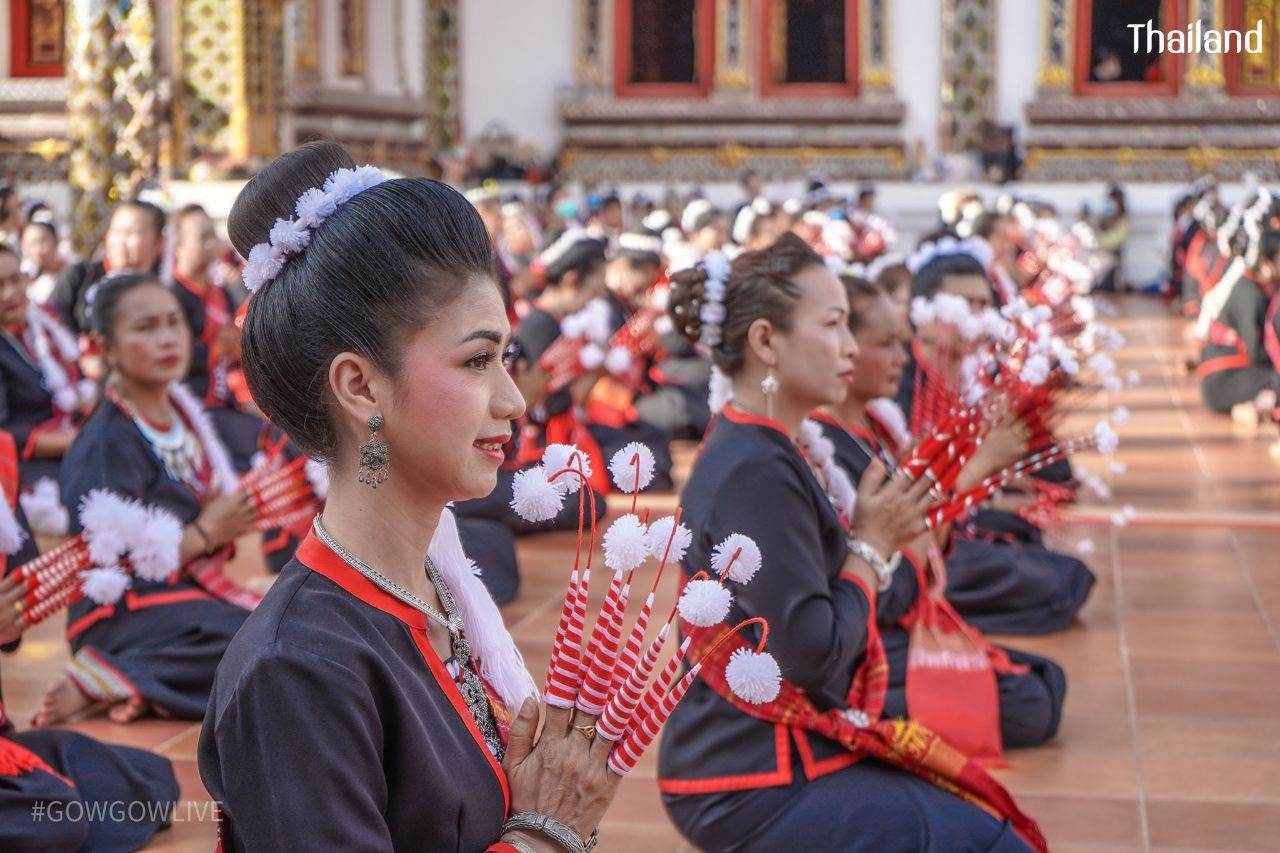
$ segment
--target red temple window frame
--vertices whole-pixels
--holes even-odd
[[[673,97],[706,98],[711,89],[714,75],[714,45],[715,39],[714,0],[695,0],[695,69],[697,80],[693,82],[636,83],[631,80],[632,67],[631,38],[633,19],[633,0],[616,0],[614,19],[615,54],[614,59],[614,92],[616,97]]]
[[[10,0],[10,65],[9,76],[15,78],[56,78],[65,76],[64,64],[32,63],[29,54],[26,35],[29,23],[29,13],[28,0]]]
[[[856,97],[859,93],[859,63],[858,0],[844,0],[845,12],[845,83],[779,83],[774,81],[774,70],[770,34],[777,0],[761,0],[760,11],[756,36],[760,74],[760,92],[761,96],[812,97]]]
[[[1280,97],[1280,83],[1263,85],[1247,84],[1242,80],[1243,56],[1237,53],[1223,55],[1223,68],[1226,90],[1230,95],[1252,97]],[[1225,27],[1229,29],[1245,29],[1244,14],[1244,0],[1226,0],[1224,7]],[[1273,44],[1273,50],[1280,50],[1280,44]]]
[[[1075,58],[1073,80],[1073,94],[1077,96],[1096,97],[1134,97],[1151,96],[1170,97],[1177,96],[1182,68],[1178,55],[1166,52],[1161,58],[1164,80],[1157,82],[1098,83],[1089,80],[1091,64],[1091,25],[1094,0],[1076,0],[1076,13],[1074,33]],[[1179,0],[1161,0],[1162,26],[1163,30],[1180,29],[1184,26]]]

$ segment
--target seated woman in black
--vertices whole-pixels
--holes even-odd
[[[920,850],[944,843],[949,849],[1027,850],[1014,825],[1040,846],[1038,831],[1003,792],[1001,809],[963,789],[964,779],[995,782],[958,756],[936,786],[913,772],[924,753],[935,755],[949,748],[909,720],[882,721],[886,672],[875,616],[876,590],[895,574],[887,560],[923,532],[928,483],[889,479],[880,463],[863,479],[851,525],[846,518],[855,501],[847,476],[813,467],[814,458],[798,444],[810,411],[843,400],[857,347],[848,328],[848,303],[841,283],[797,236],[787,234],[766,250],[743,254],[735,262],[724,289],[721,341],[710,349],[713,361],[733,382],[733,400],[714,420],[680,500],[686,522],[696,533],[683,565],[686,577],[710,564],[713,549],[732,532],[752,537],[761,551],[762,567],[749,585],[735,587],[730,622],[764,616],[769,622],[768,648],[778,661],[789,706],[746,706],[702,679],[695,682],[667,724],[660,747],[659,784],[668,812],[683,835],[699,848],[714,850]],[[700,340],[709,273],[703,266],[675,275],[670,310],[673,321],[690,340]],[[804,725],[792,712],[798,703],[843,720],[822,732]],[[890,728],[913,744],[896,755],[873,749]],[[850,741],[839,731],[841,725],[857,730]]]
[[[1206,329],[1206,340],[1196,372],[1205,405],[1213,411],[1226,412],[1253,424],[1274,412],[1280,399],[1280,375],[1268,354],[1265,343],[1269,305],[1280,281],[1280,230],[1265,223],[1254,246],[1238,246],[1241,255],[1253,255],[1257,260],[1250,266],[1242,260],[1232,264],[1220,283],[1205,297],[1200,322]],[[1242,232],[1237,242],[1246,243],[1251,239]]]
[[[57,853],[85,850],[135,850],[146,846],[157,832],[165,828],[180,791],[169,759],[145,750],[103,743],[80,733],[58,728],[18,732],[0,697],[0,850]],[[14,569],[38,556],[17,498],[17,451],[11,436],[0,432],[0,562],[0,653],[15,653],[28,626],[21,609],[29,588],[12,574]],[[145,809],[126,811],[131,803],[145,804]]]
[[[892,413],[885,418],[884,407],[894,405],[887,397],[894,392],[907,358],[905,358],[906,330],[891,299],[877,286],[859,279],[844,279],[850,301],[850,327],[859,342],[847,400],[814,415],[834,445],[836,459],[857,484],[873,460],[879,459],[891,470],[895,464]],[[947,598],[963,618],[976,625],[984,616],[1000,617],[1004,624],[1019,626],[1029,633],[1043,633],[1043,622],[1059,627],[1073,616],[1080,603],[1069,597],[1063,604],[1074,604],[1061,614],[1054,596],[1042,596],[1028,604],[1026,588],[1056,590],[1064,574],[1052,563],[1051,554],[1028,553],[1034,548],[954,538],[945,559],[948,587]],[[999,728],[1003,747],[1037,746],[1055,735],[1060,719],[1066,684],[1064,671],[1051,660],[1012,650],[993,656],[998,694]],[[905,716],[910,711],[907,688],[909,635],[905,627],[923,593],[918,579],[923,573],[914,571],[896,571],[892,586],[878,597],[877,616],[889,663],[889,692],[885,712]],[[988,566],[987,610],[973,610],[950,598],[950,583],[953,566],[966,560]],[[1008,435],[991,436],[969,465],[1001,468],[1004,460],[993,457],[993,448],[1009,445]],[[913,542],[912,553],[923,568],[928,565],[929,539]],[[1011,449],[995,449],[994,456],[1004,455],[1009,462],[1021,455],[1015,442]],[[1003,562],[1001,553],[973,556],[972,551],[1007,552],[1008,560]],[[973,708],[977,705],[962,695],[954,700]]]
[[[21,272],[19,257],[12,248],[0,243],[0,427],[13,436],[18,448],[22,484],[29,487],[43,477],[57,478],[62,457],[74,438],[84,411],[91,405],[97,389],[90,383],[80,381],[76,363],[78,352],[76,339],[51,311],[28,302],[26,276]]]
[[[95,704],[108,707],[112,720],[126,723],[147,712],[187,719],[199,719],[207,703],[215,669],[228,643],[259,597],[229,581],[221,570],[239,537],[253,530],[255,511],[251,497],[238,490],[238,477],[198,401],[178,381],[186,374],[190,348],[189,328],[175,295],[153,276],[132,274],[109,277],[99,284],[91,315],[111,373],[102,402],[87,420],[67,454],[61,475],[61,498],[74,519],[84,496],[94,489],[105,489],[176,516],[183,524],[177,571],[169,581],[148,581],[136,576],[121,602],[99,606],[85,598],[71,605],[67,634],[73,653],[66,676],[50,690],[35,721],[38,726],[52,725]]]

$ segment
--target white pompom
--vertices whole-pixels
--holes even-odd
[[[630,442],[612,456],[609,465],[609,470],[613,481],[619,490],[626,493],[635,493],[648,487],[652,482],[656,467],[656,462],[653,452],[645,445],[639,442]]]
[[[58,482],[52,478],[46,476],[36,482],[31,492],[20,496],[19,500],[32,531],[40,535],[53,536],[62,536],[68,532],[69,516],[67,510],[61,503]]]
[[[182,535],[181,521],[167,511],[150,506],[146,510],[146,522],[140,527],[129,532],[130,546],[129,559],[135,574],[145,580],[156,582],[165,580],[180,567],[179,552]]]
[[[1105,419],[1097,423],[1093,431],[1093,437],[1097,450],[1104,455],[1113,455],[1118,448],[1119,439],[1113,428]]]
[[[918,327],[928,325],[934,322],[937,317],[936,309],[925,297],[917,296],[912,299],[910,309],[910,320],[913,326]]]
[[[1123,389],[1123,384],[1119,378],[1113,375],[1109,375],[1103,381],[1103,388],[1107,391],[1113,393],[1118,392]]]
[[[733,652],[725,669],[726,680],[734,694],[752,704],[762,704],[773,701],[779,695],[781,683],[781,675],[779,667],[775,659],[767,653],[759,653],[741,647]]]
[[[543,450],[542,465],[548,478],[567,468],[581,469],[583,477],[590,478],[592,469],[589,456],[571,444],[550,444]],[[567,495],[577,493],[582,484],[582,478],[573,474],[562,474],[552,483],[559,493]]]
[[[130,586],[131,580],[127,574],[117,566],[111,566],[86,570],[80,573],[82,591],[85,597],[100,605],[111,604],[118,602],[126,589]]]
[[[579,361],[586,370],[591,371],[598,369],[604,362],[605,355],[603,349],[598,344],[592,343],[587,343],[581,350],[579,354]]]
[[[740,533],[732,533],[714,548],[711,557],[711,566],[717,575],[723,575],[728,568],[728,577],[738,583],[745,584],[750,582],[760,568],[762,560],[759,548],[753,539]]]
[[[604,365],[607,371],[614,375],[624,374],[631,370],[633,363],[631,351],[626,346],[615,346],[610,348],[605,358]]]
[[[542,469],[536,467],[515,472],[512,485],[513,496],[510,506],[519,516],[528,521],[535,522],[547,521],[555,518],[562,508],[563,499],[561,494],[548,480],[546,475]]]
[[[1137,370],[1131,369],[1127,375],[1127,382],[1130,387],[1134,387],[1140,384],[1141,380],[1141,376]]]
[[[606,531],[603,541],[605,556],[605,565],[617,572],[626,572],[636,568],[650,555],[646,527],[636,514],[628,513],[615,520]]]
[[[109,491],[100,489],[89,492],[80,502],[79,517],[91,559],[98,565],[114,565],[127,548],[126,530],[132,517],[127,503]]]
[[[82,379],[77,382],[77,396],[82,407],[88,407],[92,405],[97,401],[99,393],[99,387],[97,383],[88,379]]]
[[[1083,555],[1089,555],[1095,552],[1095,544],[1092,539],[1082,539],[1077,545],[1077,552]]]
[[[287,254],[297,253],[308,245],[311,234],[307,225],[297,220],[287,220],[279,217],[275,222],[269,233],[269,241],[273,247],[283,250]]]
[[[1127,471],[1127,465],[1124,463],[1113,459],[1109,464],[1109,472],[1115,475],[1124,475]]]
[[[78,404],[78,400],[76,389],[69,385],[64,385],[55,390],[53,397],[54,403],[57,409],[66,413],[72,413],[76,411]]]
[[[1110,419],[1116,426],[1122,426],[1130,420],[1131,416],[1130,410],[1125,406],[1121,405],[1114,408]]]
[[[675,516],[664,516],[650,524],[647,537],[650,556],[662,561],[665,553],[668,562],[677,563],[683,559],[692,541],[692,530],[682,523],[676,526],[674,537],[672,537],[672,528],[675,523]]]
[[[1042,385],[1048,377],[1051,369],[1048,359],[1042,354],[1037,353],[1026,359],[1020,372],[1020,378],[1029,384],[1037,386]]]
[[[698,627],[708,627],[721,623],[728,614],[732,599],[731,593],[725,586],[717,581],[706,579],[699,579],[687,583],[677,605],[681,618]]]

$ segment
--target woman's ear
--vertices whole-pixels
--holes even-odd
[[[382,414],[386,419],[391,399],[391,389],[384,374],[376,368],[368,358],[357,353],[346,351],[335,356],[330,364],[328,378],[330,387],[339,408],[347,416],[343,419],[358,426],[357,432],[363,432],[368,421],[374,414]]]
[[[770,321],[764,318],[758,318],[749,325],[747,336],[747,350],[752,353],[765,366],[771,368],[776,367],[778,362],[778,355],[776,349],[775,329]]]

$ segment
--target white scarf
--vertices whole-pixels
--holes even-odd
[[[23,334],[24,340],[34,357],[42,378],[42,384],[53,398],[54,405],[62,414],[72,414],[80,408],[91,405],[97,398],[97,386],[87,380],[71,383],[66,366],[75,363],[79,356],[79,350],[74,336],[44,309],[37,304],[29,304],[26,313],[27,324]]]

